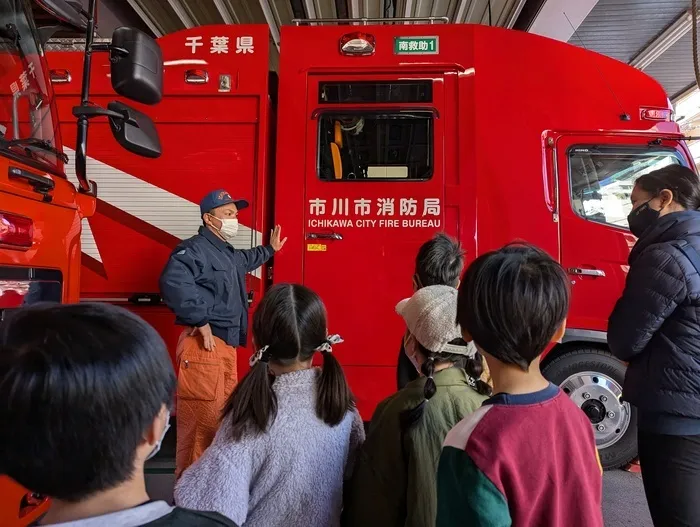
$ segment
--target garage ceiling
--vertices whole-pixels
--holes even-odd
[[[678,103],[676,114],[687,129],[700,131],[700,93],[696,89],[692,53],[692,24],[690,16],[691,0],[98,0],[100,5],[98,36],[108,37],[113,29],[121,25],[132,25],[158,36],[199,25],[264,23],[269,25],[272,40],[270,64],[276,70],[279,59],[279,28],[296,18],[311,19],[359,18],[448,17],[453,23],[482,23],[534,32],[593,50],[638,67],[658,80],[664,87],[672,100]],[[43,25],[49,22],[35,9]],[[79,36],[65,32],[56,36]],[[696,146],[700,156],[700,141]],[[81,0],[85,6],[89,0]]]
[[[157,36],[200,25],[219,24],[269,24],[271,40],[275,46],[271,47],[271,66],[276,69],[279,58],[279,28],[283,25],[291,24],[295,18],[308,19],[432,17],[447,17],[454,23],[483,23],[512,28],[527,0],[125,0],[150,29]]]
[[[599,0],[591,12],[578,29],[577,35],[570,39],[571,44],[584,45],[588,48],[628,63],[633,61],[644,50],[655,43],[664,32],[676,24],[675,31],[669,32],[669,37],[663,44],[668,47],[643,69],[663,84],[671,98],[676,98],[694,84],[694,77],[692,59],[692,36],[689,10],[690,0]]]
[[[689,20],[690,0],[99,0],[99,35],[107,38],[118,25],[134,25],[159,36],[195,26],[214,24],[269,24],[274,49],[270,53],[273,68],[278,62],[279,28],[295,19],[447,17],[453,23],[479,23],[526,30],[569,41],[639,67],[660,81],[673,100],[687,93],[695,84],[692,60],[691,24]],[[45,24],[46,16],[36,8],[35,13]],[[81,0],[86,7],[88,0]]]

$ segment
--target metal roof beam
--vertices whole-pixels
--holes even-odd
[[[692,15],[690,10],[681,16],[670,26],[653,40],[637,55],[630,61],[630,65],[642,70],[646,68],[662,55],[688,33],[692,28]]]
[[[138,0],[127,0],[128,3],[134,11],[140,17],[153,33],[157,37],[162,37],[165,33],[162,27],[142,8]]]
[[[598,2],[598,0],[546,0],[542,6],[528,29],[529,32],[566,42],[568,42],[581,24]]]
[[[427,0],[429,1],[421,0],[415,0],[415,7],[414,16],[419,17],[430,16],[430,4],[432,4],[434,0]]]
[[[304,0],[304,4],[308,19],[313,19],[318,18],[315,7],[314,2],[314,0]]]
[[[280,33],[278,25],[274,15],[274,12],[269,0],[260,0],[260,5],[269,28],[272,39],[279,52],[280,46]]]
[[[349,18],[361,18],[361,0],[349,0]]]
[[[169,5],[186,28],[191,28],[197,25],[192,19],[183,6],[180,2],[180,0],[167,0]]]
[[[453,22],[456,23],[466,23],[472,19],[476,5],[476,0],[460,0],[456,9]]]
[[[518,0],[507,15],[504,22],[503,27],[510,29],[513,28],[528,0]]]
[[[320,18],[336,18],[337,16],[336,2],[333,0],[317,0],[315,4],[317,17]]]
[[[235,17],[235,12],[232,13],[228,8],[226,4],[225,0],[213,0],[216,8],[218,12],[225,24],[233,24],[238,22]]]

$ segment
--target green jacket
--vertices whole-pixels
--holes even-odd
[[[361,450],[346,492],[342,523],[344,527],[435,527],[437,510],[436,481],[437,468],[443,442],[447,434],[462,418],[478,409],[486,398],[469,386],[465,371],[452,366],[433,375],[438,390],[426,404],[420,420],[402,437],[398,418],[402,411],[416,407],[424,400],[423,391],[426,378],[420,378],[408,384],[405,388],[381,402],[374,413],[366,440]]]

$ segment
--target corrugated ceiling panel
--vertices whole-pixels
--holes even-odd
[[[202,25],[219,24],[223,23],[223,19],[216,7],[215,3],[211,0],[206,1],[196,0],[180,0],[183,7],[196,25]]]
[[[185,28],[183,24],[177,15],[171,8],[166,0],[136,0],[141,7],[149,16],[149,17],[158,21],[158,25],[163,29],[166,34],[180,30]]]
[[[225,3],[230,13],[234,15],[235,19],[242,24],[252,24],[261,23],[265,25],[266,21],[258,0],[224,0]],[[195,2],[202,0],[189,0]],[[210,2],[213,4],[213,0],[207,0]]]
[[[334,0],[313,0],[313,4],[315,12],[317,18],[336,18],[337,16],[336,8]],[[277,2],[286,4],[289,6],[289,0],[276,0]],[[291,15],[292,12],[291,7],[288,7]],[[293,19],[293,13],[291,17]]]
[[[290,24],[294,17],[293,11],[289,1],[287,0],[274,0],[270,2],[276,20],[279,25],[283,25]]]
[[[600,0],[578,29],[577,33],[570,40],[571,44],[581,45],[581,40],[587,48],[623,61],[628,62],[659,34],[676,20],[689,8],[690,0]]]
[[[648,67],[644,71],[659,81],[664,87],[669,95],[672,99],[681,94],[695,83],[694,71],[692,57],[692,32],[688,32],[685,36]]]
[[[489,24],[489,3],[490,5],[490,17],[493,25],[505,25],[510,19],[511,14],[515,11],[516,7],[523,3],[518,0],[480,0],[396,0],[396,17],[426,17],[433,16],[442,17],[447,16],[451,21],[461,23],[478,23]]]

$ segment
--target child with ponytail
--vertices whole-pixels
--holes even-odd
[[[456,322],[458,290],[453,287],[434,285],[419,289],[411,298],[400,302],[395,310],[403,317],[407,327],[404,343],[406,355],[421,376],[381,403],[375,411],[366,442],[361,449],[346,495],[346,504],[343,513],[343,525],[351,527],[401,527],[405,526],[434,527],[437,513],[436,475],[442,444],[449,430],[465,416],[477,410],[490,393],[490,387],[480,379],[482,372],[482,359],[473,344],[466,343]]]
[[[255,527],[339,526],[346,466],[364,439],[364,429],[342,369],[333,354],[333,346],[343,341],[338,335],[328,335],[325,307],[316,293],[301,285],[279,284],[269,290],[253,315],[253,343],[256,350],[250,361],[252,368],[235,389],[224,409],[222,422],[212,445],[182,476],[175,489],[175,501],[194,509],[220,512],[240,525]],[[311,366],[315,353],[322,353],[324,366],[320,369]]]

